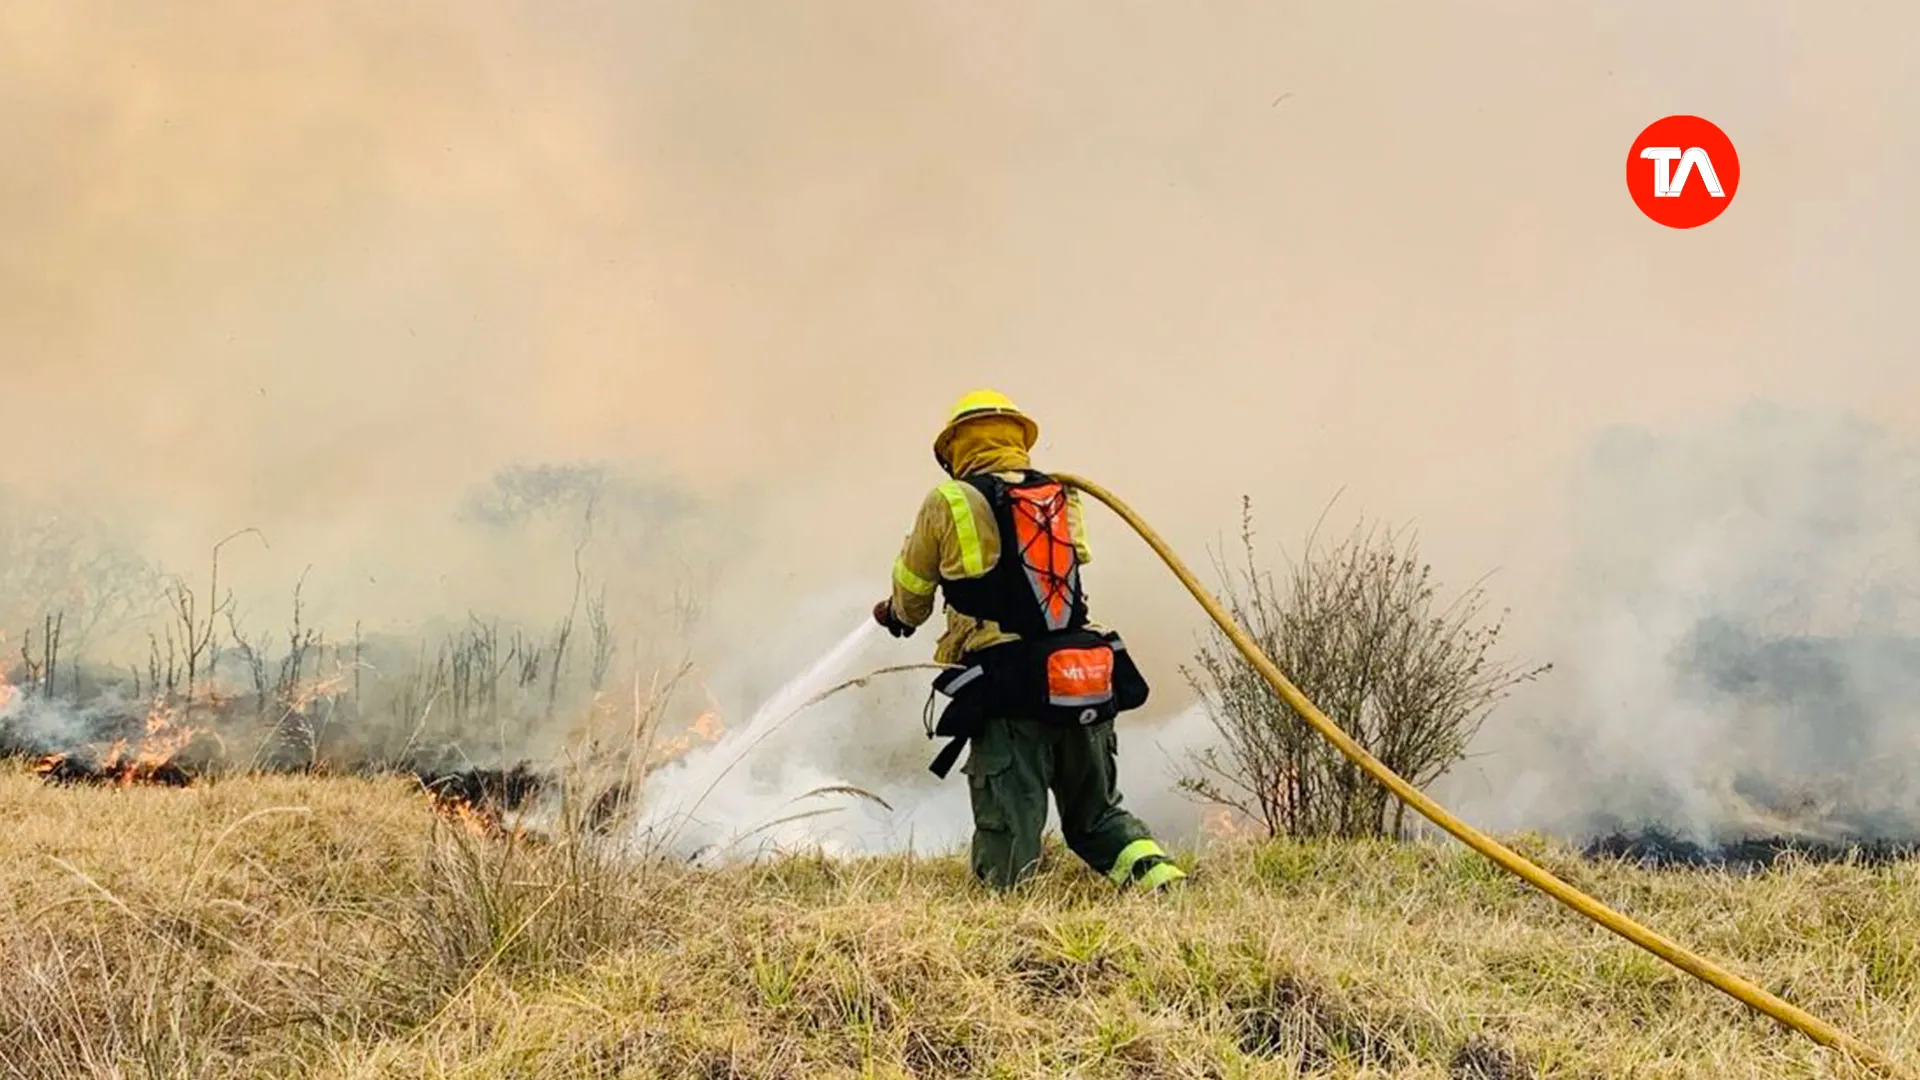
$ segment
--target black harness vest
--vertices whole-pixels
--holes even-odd
[[[944,672],[934,680],[933,689],[951,699],[928,735],[953,738],[929,767],[939,777],[948,774],[967,741],[992,717],[1087,726],[1112,720],[1120,712],[1139,707],[1147,699],[1148,687],[1117,634],[1088,629],[1088,611],[1065,485],[1042,472],[1024,469],[1015,481],[984,473],[962,478],[982,493],[993,514],[1001,544],[997,562],[978,578],[941,582],[947,606],[973,618],[992,621],[1019,639],[967,654],[960,667]]]
[[[1066,486],[1041,472],[1028,469],[1012,482],[987,472],[962,478],[980,492],[992,511],[1000,540],[1000,558],[982,577],[942,582],[946,604],[968,616],[988,620],[1025,639],[1081,629],[1087,622],[1087,604],[1081,578],[1078,551],[1072,536]]]

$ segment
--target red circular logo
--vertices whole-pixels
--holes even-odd
[[[1626,179],[1630,194],[1641,211],[1656,223],[1679,229],[1693,228],[1714,220],[1727,208],[1736,193],[1740,174],[1738,157],[1730,140],[1716,125],[1696,115],[1673,115],[1656,121],[1643,130],[1631,146],[1626,163]]]

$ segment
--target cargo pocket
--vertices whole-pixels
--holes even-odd
[[[968,778],[975,828],[996,831],[1006,831],[1011,828],[1002,793],[996,790],[1003,782],[1003,778],[1014,760],[1006,718],[993,718],[984,723],[979,733],[968,743],[968,758],[962,769]]]
[[[968,743],[968,758],[961,770],[970,777],[994,776],[1011,766],[1013,758],[1008,722],[1005,718],[992,718],[983,722],[978,731]]]
[[[1109,804],[1116,807],[1120,802],[1117,736],[1117,725],[1110,722],[1102,726],[1103,730],[1098,735],[1101,745],[1102,758],[1104,765],[1104,783],[1107,790]]]

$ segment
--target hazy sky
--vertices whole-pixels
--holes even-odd
[[[0,13],[0,404],[12,450],[0,480],[33,493],[115,507],[176,565],[235,528],[256,524],[275,540],[233,572],[285,583],[301,568],[391,567],[376,591],[395,612],[446,555],[445,518],[458,493],[506,462],[601,458],[754,508],[738,524],[765,556],[735,590],[766,610],[865,572],[880,595],[892,550],[934,472],[926,444],[951,398],[980,383],[1007,389],[1043,421],[1043,463],[1085,471],[1133,498],[1197,562],[1253,495],[1267,536],[1295,538],[1339,489],[1343,508],[1417,522],[1444,578],[1461,582],[1487,571],[1527,643],[1552,646],[1544,590],[1567,568],[1569,464],[1609,424],[1678,429],[1716,421],[1751,396],[1866,413],[1907,431],[1920,417],[1910,270],[1920,236],[1919,9],[1897,3],[1050,3],[491,3],[10,0]],[[1740,148],[1737,201],[1706,229],[1674,233],[1640,218],[1622,183],[1625,152],[1644,124],[1676,111],[1714,119]],[[1099,517],[1102,613],[1171,663],[1196,625],[1188,605]]]

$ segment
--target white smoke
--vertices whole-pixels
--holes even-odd
[[[81,705],[34,694],[0,681],[0,749],[13,753],[36,755],[70,750],[87,744],[95,739],[102,725],[130,715],[144,715],[147,705],[130,701],[116,690],[101,694]]]
[[[1774,832],[1820,835],[1920,835],[1920,801],[1910,782],[1920,763],[1920,452],[1887,431],[1853,419],[1753,405],[1727,423],[1678,433],[1615,431],[1599,442],[1575,485],[1577,550],[1568,570],[1554,675],[1524,705],[1534,719],[1482,770],[1484,814],[1497,827],[1538,827],[1575,835],[1656,823],[1701,840]]]

